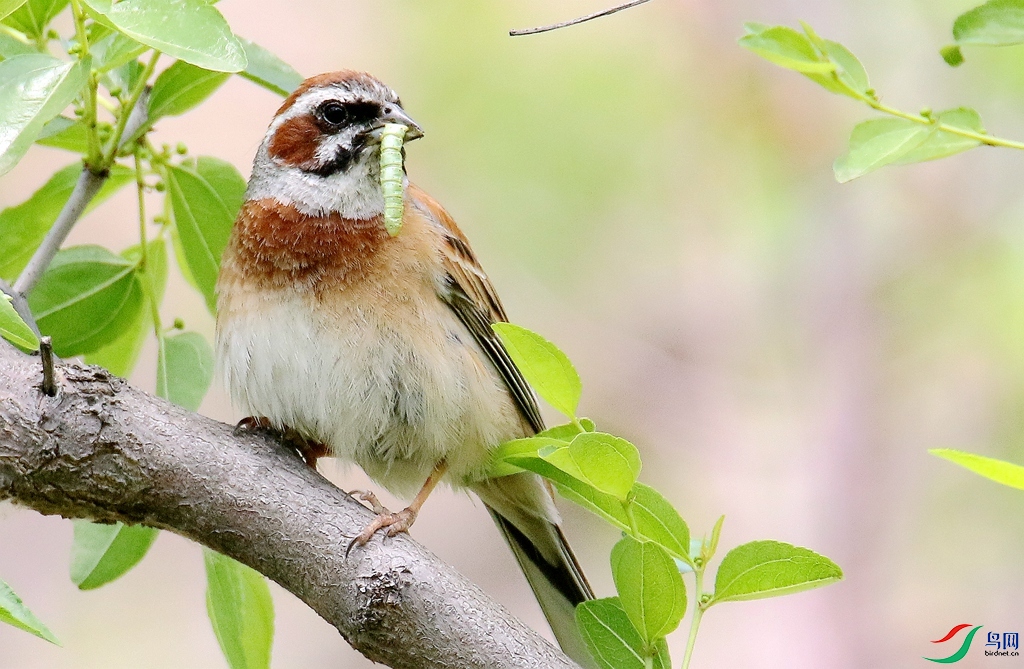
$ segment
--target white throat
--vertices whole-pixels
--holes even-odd
[[[256,155],[245,198],[252,200],[273,199],[285,205],[291,205],[301,213],[312,216],[319,216],[334,213],[350,219],[369,219],[383,214],[384,208],[383,196],[377,173],[376,160],[355,161],[348,170],[324,177],[309,173],[295,167],[282,164],[270,157],[267,150],[272,132],[264,140]]]

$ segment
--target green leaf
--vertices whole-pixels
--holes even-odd
[[[194,171],[183,167],[170,166],[167,175],[167,188],[171,201],[175,224],[185,262],[191,275],[202,292],[211,313],[215,313],[215,287],[221,256],[230,236],[230,231],[244,196],[245,182],[232,166],[216,159],[204,158],[198,162]]]
[[[801,22],[805,34],[784,26],[769,27],[762,24],[745,24],[747,34],[739,40],[740,44],[773,63],[800,72],[830,92],[849,96],[855,99],[862,99],[869,91],[869,81],[865,70],[856,56],[840,43],[824,39],[817,35],[808,24]]]
[[[106,18],[122,32],[139,42],[178,59],[208,70],[227,72],[239,72],[247,66],[244,49],[231,31],[226,20],[216,8],[204,0],[123,0],[103,11]],[[94,8],[100,10],[101,3],[93,2]]]
[[[42,54],[28,54],[12,57],[0,62],[0,174],[7,172],[17,163],[39,135],[47,121],[57,115],[73,101],[86,82],[87,68],[77,62],[67,62]]]
[[[23,38],[15,33],[10,33],[0,30],[0,58],[5,59],[20,55],[37,53],[33,43],[27,41],[27,38]]]
[[[125,326],[122,334],[108,344],[84,356],[87,363],[101,366],[118,376],[127,377],[134,368],[147,335],[153,328],[152,309],[144,290],[144,304],[134,322]],[[162,302],[166,285],[168,269],[166,244],[161,238],[149,243],[147,251],[147,267],[146,276],[139,275],[140,282],[148,277],[154,282],[153,292],[158,304]],[[141,257],[140,246],[136,245],[124,251],[121,256],[136,264]]]
[[[626,500],[640,471],[641,461],[636,447],[626,440],[609,434],[596,432],[579,434],[567,447],[560,448],[546,455],[542,455],[546,461],[578,480],[584,482],[600,492],[612,495],[622,501]]]
[[[540,452],[516,454],[509,452],[505,457],[506,462],[518,468],[534,472],[553,482],[561,495],[591,511],[623,529],[628,530],[630,526],[629,520],[625,512],[622,501],[611,495],[599,491],[589,484],[576,478],[548,462],[542,455],[549,455],[553,449],[566,448],[559,440],[547,440],[559,445],[544,449]],[[518,444],[508,442],[500,448],[517,448]]]
[[[1024,43],[1024,0],[991,0],[966,12],[957,18],[953,26],[953,35],[958,44],[974,44],[996,46],[1002,46]]]
[[[68,4],[70,0],[29,0],[6,18],[3,22],[35,39],[44,35],[51,20],[59,14]],[[5,12],[0,11],[0,16]]]
[[[841,580],[843,575],[841,569],[829,559],[808,549],[774,541],[755,541],[740,546],[730,551],[723,560],[716,575],[715,592],[710,604],[728,601],[740,601],[785,595],[823,586]]]
[[[232,221],[237,217],[245,198],[245,194],[247,187],[247,181],[230,162],[217,158],[206,156],[200,156],[195,160],[194,171],[209,184],[223,203]]]
[[[929,453],[950,461],[984,477],[1006,486],[1024,490],[1024,467],[1009,462],[951,449],[930,449]]]
[[[0,621],[21,629],[59,646],[60,643],[53,633],[24,605],[22,601],[12,590],[6,582],[0,579]]]
[[[835,177],[841,184],[884,166],[897,161],[925,142],[935,127],[899,118],[882,118],[865,121],[854,127],[847,152],[836,160],[834,166]]]
[[[491,326],[502,340],[510,356],[531,386],[554,408],[570,418],[574,418],[582,390],[580,378],[568,358],[553,344],[539,335],[525,328],[508,323],[496,323]]]
[[[39,346],[39,341],[32,329],[27,325],[12,305],[12,297],[0,292],[0,336],[18,346],[28,350],[37,350]]]
[[[213,377],[214,359],[212,348],[202,336],[192,331],[165,337],[158,357],[157,378],[157,395],[192,411],[197,410],[210,386]]]
[[[26,0],[0,0],[0,19],[3,19],[13,12],[26,2]]]
[[[274,628],[274,616],[273,605],[269,589],[263,577],[253,570],[229,558],[205,548],[203,550],[208,586],[206,595],[207,611],[220,646],[232,669],[269,669]]]
[[[738,40],[740,44],[768,61],[785,68],[804,73],[828,74],[835,70],[835,64],[823,59],[806,35],[786,26],[774,26],[749,33]]]
[[[180,115],[200,104],[231,76],[227,73],[210,71],[179,60],[161,73],[154,83],[149,102],[149,120],[154,121],[160,117]]]
[[[192,275],[187,263],[186,256],[177,231],[173,225],[169,229],[169,235],[171,239],[173,251],[177,262],[177,267],[180,273],[187,283],[198,292],[202,293],[198,283]],[[170,197],[165,194],[165,198]]]
[[[686,592],[682,577],[673,560],[665,550],[655,543],[638,541],[626,535],[612,549],[611,560],[613,577],[621,605],[634,626],[646,643],[650,644],[674,631],[679,624],[686,611]]]
[[[243,46],[248,64],[239,75],[269,90],[283,96],[289,95],[305,79],[297,71],[274,54],[260,45],[244,38],[238,37],[239,42]]]
[[[0,277],[12,282],[25,266],[56,220],[61,210],[70,196],[82,170],[82,163],[75,163],[64,168],[56,173],[26,201],[18,205],[0,211]],[[134,171],[119,165],[111,167],[110,175],[87,209],[86,214],[126,184],[134,181]]]
[[[85,154],[88,149],[88,131],[86,125],[82,122],[73,120],[63,116],[57,116],[46,123],[40,133],[36,143],[45,146],[67,150],[72,152]]]
[[[940,49],[940,55],[946,63],[952,67],[957,67],[964,62],[964,57],[959,46],[955,45],[948,45]]]
[[[832,63],[835,67],[832,71],[824,73],[804,72],[806,76],[831,92],[846,95],[855,99],[862,99],[867,93],[869,86],[867,74],[859,60],[842,44],[821,38],[808,23],[800,21],[804,33],[820,58]]]
[[[868,76],[862,64],[856,56],[840,43],[828,40],[822,40],[822,51],[836,67],[835,74],[841,85],[837,90],[830,87],[835,83],[832,78],[827,84],[820,81],[818,83],[835,92],[859,99],[867,94],[870,88]]]
[[[158,534],[158,530],[141,525],[131,526],[118,523],[108,525],[95,523],[85,520],[73,520],[74,536],[71,559],[70,574],[72,582],[82,590],[95,589],[122,576],[142,560]]]
[[[488,478],[495,478],[522,472],[522,468],[509,463],[505,459],[510,456],[537,455],[538,450],[568,445],[576,436],[584,432],[593,432],[595,428],[593,421],[586,418],[581,418],[578,425],[574,423],[569,423],[547,429],[531,437],[514,440],[504,443],[492,451],[492,467],[488,473]]]
[[[551,463],[552,454],[570,449],[562,440],[536,436],[504,443],[495,451],[496,461],[503,461],[514,468],[507,471],[503,470],[501,475],[515,473],[523,469],[534,472],[554,482],[561,495],[600,516],[624,531],[632,532],[632,524],[619,497],[599,490],[589,482],[577,477],[584,475],[578,471],[575,476]],[[632,496],[634,519],[641,537],[657,542],[679,558],[689,560],[686,550],[689,532],[685,524],[668,502],[654,489],[637,482],[627,496]],[[599,433],[591,433],[603,437],[609,436]]]
[[[143,298],[135,264],[98,246],[89,245],[73,247],[59,251],[49,267],[28,297],[29,303],[41,332],[52,337],[55,352],[63,358],[93,351],[115,340],[136,318],[143,305]]]
[[[614,495],[603,492],[556,467],[546,459],[560,445],[560,440],[538,437],[507,442],[495,451],[511,468],[500,475],[515,473],[524,469],[538,474],[554,482],[560,495],[598,515],[625,532],[632,532],[632,524],[620,499]],[[659,544],[675,557],[690,563],[688,527],[671,504],[656,490],[637,481],[631,489],[633,516],[640,537]]]
[[[719,543],[720,535],[725,516],[724,515],[719,517],[714,526],[709,540],[705,542],[701,541],[700,554],[705,565],[712,559],[716,552]]]
[[[114,3],[115,0],[81,0],[84,6],[93,13],[102,16],[108,12]]]
[[[596,428],[594,422],[587,418],[579,418],[577,423],[568,423],[549,428],[537,433],[536,437],[546,437],[560,440],[566,442],[570,442],[579,434],[586,432],[594,432]]]
[[[521,467],[539,474],[552,481],[560,495],[571,501],[596,514],[624,531],[631,531],[629,520],[621,501],[614,496],[602,493],[583,483],[576,480],[539,458],[531,460],[525,458],[512,460],[519,463]]]
[[[640,535],[658,544],[674,556],[688,562],[689,558],[690,535],[688,527],[678,512],[656,489],[638,482],[633,487],[633,499],[631,505],[635,522]]]
[[[980,141],[936,128],[922,143],[900,157],[894,164],[907,164],[932,160],[945,157],[971,149],[981,145]],[[936,116],[937,121],[942,124],[978,133],[985,133],[978,113],[972,109],[963,107],[940,112]]]
[[[80,0],[87,16],[99,25],[117,33],[117,27],[105,16],[105,12],[109,11],[114,1],[115,0]]]
[[[493,464],[488,474],[488,478],[496,478],[521,472],[523,469],[506,461],[510,458],[523,456],[539,458],[538,452],[542,449],[552,449],[567,446],[567,442],[557,439],[543,436],[539,434],[532,437],[511,440],[502,444],[491,452]]]
[[[575,613],[577,625],[588,649],[601,669],[644,669],[645,665],[644,641],[631,622],[618,598],[614,597],[586,601],[577,606]],[[655,646],[653,669],[671,669],[667,648],[663,640]]]
[[[137,60],[133,60],[121,66],[113,69],[105,73],[101,80],[108,90],[119,88],[123,91],[129,91],[134,89],[140,79],[145,73],[145,66]],[[136,139],[141,135],[142,131],[138,130],[130,139]],[[144,124],[143,128],[148,129],[148,125]]]
[[[96,69],[105,72],[119,68],[136,60],[139,56],[151,47],[142,44],[121,32],[115,31],[90,46],[90,50],[93,55]]]

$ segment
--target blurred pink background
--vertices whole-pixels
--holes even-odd
[[[836,560],[846,572],[845,582],[795,596],[715,607],[705,616],[692,667],[917,667],[939,647],[928,643],[959,623],[984,624],[986,631],[1021,631],[1024,621],[1022,548],[1024,497],[929,456],[926,449],[950,446],[1024,463],[1024,200],[1020,186],[1024,155],[988,148],[930,164],[886,169],[845,185],[834,183],[830,163],[844,150],[850,128],[870,112],[736,46],[744,20],[795,25],[800,18],[860,56],[885,102],[910,111],[974,105],[993,134],[1024,138],[1022,50],[967,49],[967,64],[953,71],[937,56],[955,17],[976,3],[965,1],[660,0],[602,20],[541,36],[508,38],[507,29],[554,22],[603,8],[605,2],[349,0],[236,1],[219,3],[235,31],[269,48],[307,75],[344,67],[368,70],[395,87],[427,136],[409,148],[409,175],[445,204],[469,236],[515,321],[550,336],[575,360],[584,381],[583,413],[638,444],[645,460],[642,480],[662,490],[700,537],[725,513],[720,551],[765,537],[810,547]],[[0,669],[225,667],[206,617],[200,548],[165,532],[136,570],[97,591],[79,593],[67,578],[71,523],[0,505],[0,574],[65,643],[61,649],[0,625]],[[482,507],[468,496],[442,491],[428,502],[412,534],[536,628],[549,633],[531,594]],[[155,139],[230,160],[245,173],[280,98],[235,77],[197,111],[160,122]],[[277,613],[274,667],[370,667],[333,629],[289,594],[272,584]],[[563,505],[569,534],[599,595],[613,594],[607,559],[617,533],[586,513]],[[118,251],[136,242],[133,191],[126,189],[76,227],[68,244],[100,242]],[[21,202],[71,156],[39,147],[0,182],[0,206]],[[212,338],[213,320],[185,282],[173,272],[162,314]],[[217,384],[203,403],[202,413],[231,422],[239,418]],[[344,488],[367,486],[360,472],[327,461],[321,470]],[[150,342],[131,381],[152,391],[155,343]],[[685,630],[670,639],[679,666]]]

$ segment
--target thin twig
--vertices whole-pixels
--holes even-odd
[[[88,166],[84,166],[70,197],[62,209],[55,222],[13,286],[15,305],[20,295],[25,296],[31,291],[48,267],[69,233],[93,198],[97,194],[109,175],[109,169],[95,174]],[[148,95],[140,95],[122,130],[134,132],[148,122],[147,113]]]
[[[37,338],[41,337],[41,334],[29,307],[26,299],[24,295],[16,291],[4,280],[0,278],[0,291],[6,294],[12,298],[12,305],[21,318],[30,328],[35,334]]]
[[[136,101],[126,123],[119,141],[118,149],[122,148],[130,142],[137,138],[135,136],[139,131],[147,126],[149,122],[148,109],[149,101],[152,88],[147,86],[143,91]]]
[[[617,6],[588,15],[580,17],[567,21],[550,25],[526,29],[512,30],[509,32],[510,36],[519,36],[540,33],[554,30],[578,24],[602,17],[643,4],[650,0],[633,0]]]
[[[51,337],[45,336],[40,339],[40,352],[43,375],[42,390],[48,396],[53,398],[56,394],[56,387],[54,373],[54,368],[52,342]]]
[[[96,174],[84,165],[82,171],[69,199],[65,204],[52,227],[14,284],[14,290],[21,295],[27,295],[40,279],[69,233],[95,195],[100,189],[108,176],[107,172]]]

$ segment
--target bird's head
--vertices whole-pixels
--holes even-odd
[[[375,217],[383,211],[383,199],[378,177],[379,145],[384,123],[400,123],[410,128],[405,141],[422,137],[422,130],[405,112],[395,91],[368,74],[348,70],[319,75],[306,80],[292,93],[277,112],[257,153],[247,195],[248,199],[272,198],[307,215],[337,214],[350,219],[366,219]]]

